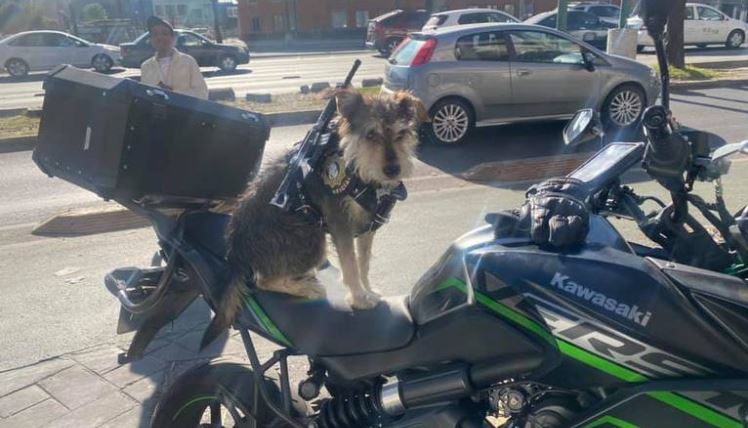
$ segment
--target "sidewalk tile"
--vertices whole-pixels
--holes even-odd
[[[67,414],[48,425],[47,428],[69,428],[96,427],[128,411],[138,404],[120,392],[116,392],[102,397],[79,408]]]
[[[224,333],[217,338],[203,350],[199,352],[199,348],[203,335],[202,331],[189,332],[173,341],[190,351],[194,357],[208,357],[213,358],[222,355],[230,355],[245,354],[246,352],[241,339],[236,339],[230,338],[228,334]]]
[[[160,359],[147,355],[141,359],[123,365],[103,375],[105,379],[121,388],[133,383],[160,370],[166,366],[166,362]]]
[[[144,414],[144,408],[141,406],[136,406],[130,410],[103,424],[98,428],[147,428],[149,425],[149,420],[150,414]]]
[[[64,358],[56,358],[46,361],[40,362],[30,366],[11,370],[0,373],[0,397],[35,383],[51,375],[74,365],[74,361]]]
[[[81,366],[74,366],[52,376],[40,382],[38,384],[64,405],[71,409],[75,409],[106,395],[109,395],[117,391],[117,388],[105,381],[100,377],[95,374],[90,372]]]
[[[64,406],[55,400],[50,398],[24,410],[14,415],[7,419],[0,420],[0,428],[36,428],[65,415],[69,412]]]
[[[157,372],[130,385],[124,389],[122,391],[141,403],[143,403],[155,397],[156,392],[159,388],[164,378],[165,370]]]
[[[196,358],[196,353],[184,347],[177,343],[173,342],[173,343],[150,354],[149,356],[154,357],[167,362],[176,361],[188,360]]]
[[[118,356],[122,351],[121,349],[115,346],[106,344],[71,354],[70,357],[94,372],[101,374],[116,368],[120,365],[118,362]]]
[[[0,417],[6,418],[33,405],[45,400],[51,396],[36,385],[33,385],[10,394],[0,399]]]

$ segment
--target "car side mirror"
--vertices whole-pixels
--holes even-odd
[[[591,72],[595,71],[594,59],[595,59],[594,55],[587,51],[583,51],[582,54],[582,64],[586,70]]]
[[[570,121],[568,122],[563,131],[563,136],[565,144],[570,147],[573,147],[598,138],[604,137],[604,129],[598,112],[593,109],[583,109],[577,111]]]

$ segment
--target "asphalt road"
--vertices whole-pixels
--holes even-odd
[[[384,59],[370,49],[357,52],[334,53],[315,55],[293,55],[274,57],[254,57],[249,64],[240,66],[234,73],[223,73],[213,68],[204,68],[203,73],[210,89],[233,88],[238,97],[243,97],[247,92],[258,93],[288,93],[298,91],[301,85],[322,81],[329,81],[332,85],[343,80],[354,59],[359,58],[363,61],[354,81],[357,86],[362,79],[383,77]],[[0,74],[0,109],[35,108],[41,107],[43,100],[42,80],[45,73],[36,73],[20,80],[11,78],[6,74]],[[738,60],[748,60],[748,47],[736,50],[714,47],[708,48],[687,48],[687,62],[695,64],[701,62],[716,62]],[[139,76],[139,70],[116,68],[110,74],[120,77],[130,77]],[[656,63],[656,57],[650,51],[638,56],[639,61],[651,65]]]
[[[27,151],[0,155],[0,315],[0,370],[35,362],[40,359],[114,340],[119,303],[103,288],[103,276],[116,267],[146,265],[156,247],[155,235],[148,228],[72,238],[49,238],[29,235],[35,224],[63,209],[104,204],[92,194],[56,179],[49,179],[36,169]],[[471,228],[482,224],[485,213],[516,206],[521,202],[524,186],[504,187],[468,183],[453,176],[481,162],[561,152],[560,133],[563,123],[548,123],[497,127],[479,130],[469,145],[457,148],[422,147],[414,178],[408,182],[410,198],[397,206],[391,222],[376,238],[371,276],[373,284],[387,295],[404,294],[454,239]],[[673,110],[682,123],[719,133],[729,141],[748,139],[748,87],[694,91],[673,94]],[[735,209],[748,202],[744,184],[748,178],[748,163],[736,163],[731,174],[725,181],[728,203]],[[267,151],[269,157],[280,153],[305,133],[306,126],[273,129]],[[650,182],[636,184],[644,192],[664,194]],[[700,185],[699,190],[710,197],[711,185]]]
[[[372,51],[361,51],[354,53],[341,53],[317,55],[302,55],[264,58],[266,57],[253,58],[249,64],[239,66],[234,72],[224,73],[214,68],[202,68],[209,89],[233,88],[237,97],[244,97],[247,92],[256,93],[291,93],[299,91],[301,85],[324,81],[328,82],[332,85],[343,81],[354,60],[358,57],[362,62],[353,83],[359,86],[362,79],[382,77],[384,69],[384,59]],[[28,108],[41,107],[43,100],[42,81],[45,73],[35,73],[19,80],[0,75],[0,109]],[[109,74],[119,77],[134,77],[140,75],[140,71],[136,69],[115,68]]]

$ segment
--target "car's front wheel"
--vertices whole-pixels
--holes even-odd
[[[236,69],[238,64],[236,58],[230,55],[226,55],[221,58],[219,63],[219,67],[222,71],[226,72],[230,72]]]
[[[27,63],[20,59],[16,58],[12,58],[6,62],[5,67],[7,71],[11,76],[16,77],[21,77],[27,75],[29,71],[29,67]]]
[[[729,48],[735,49],[739,48],[744,43],[745,39],[745,33],[739,30],[735,30],[730,33],[726,42],[726,46]]]
[[[621,129],[631,127],[637,123],[646,105],[645,94],[641,88],[632,84],[625,84],[619,86],[612,91],[606,99],[602,111],[603,120],[606,125]]]
[[[450,98],[440,101],[433,106],[430,111],[431,122],[426,125],[427,138],[436,143],[446,145],[458,145],[465,142],[470,132],[474,126],[474,114],[470,105],[466,102],[457,98]]]
[[[106,72],[110,70],[113,66],[113,62],[112,58],[105,54],[99,54],[94,56],[92,60],[92,67],[98,72]]]

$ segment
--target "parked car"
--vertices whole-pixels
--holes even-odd
[[[49,70],[61,64],[69,64],[79,67],[91,67],[100,72],[104,72],[110,70],[119,54],[119,48],[115,46],[93,43],[67,33],[56,31],[30,31],[16,34],[0,40],[0,63],[10,75],[18,77],[26,75],[31,71]]]
[[[585,2],[581,3],[569,3],[569,10],[587,12],[596,15],[601,21],[618,27],[620,17],[621,9],[617,6],[609,3],[593,2]]]
[[[651,67],[626,58],[609,55],[563,32],[540,26],[521,24],[477,24],[448,27],[431,32],[411,34],[392,54],[385,68],[383,92],[388,93],[399,90],[411,91],[422,100],[432,120],[424,129],[425,135],[437,143],[457,144],[465,141],[473,127],[521,121],[570,118],[578,109],[587,107],[599,109],[603,119],[609,126],[624,129],[635,125],[645,108],[656,100],[659,87],[658,75]]]
[[[605,48],[607,41],[607,30],[617,27],[617,25],[612,25],[600,20],[596,15],[581,11],[568,11],[567,16],[567,32],[582,40],[599,48]],[[557,24],[557,11],[550,11],[533,16],[523,22],[529,24],[539,25],[550,28],[556,28]]]
[[[217,43],[192,31],[176,29],[176,47],[179,51],[193,56],[201,67],[218,67],[224,71],[232,71],[240,64],[247,64],[250,60],[249,50],[246,45],[238,46]],[[149,33],[146,32],[132,42],[120,44],[121,56],[120,62],[124,67],[139,68],[144,61],[154,55],[154,50],[151,45]]]
[[[748,24],[736,19],[731,18],[712,6],[696,3],[686,3],[684,27],[684,44],[705,47],[710,44],[719,44],[731,48],[738,48],[745,42],[748,31]],[[627,27],[638,30],[638,50],[642,51],[644,47],[651,47],[655,44],[643,26],[643,20],[636,15],[627,19]]]
[[[376,17],[368,21],[366,40],[365,44],[368,48],[377,50],[384,56],[388,56],[410,32],[419,31],[429,18],[429,14],[425,10],[405,11],[398,9]]]
[[[429,31],[449,26],[470,24],[483,23],[504,23],[508,22],[515,23],[520,21],[517,18],[505,12],[493,9],[479,8],[471,8],[467,9],[463,9],[447,11],[432,14],[420,31]]]

